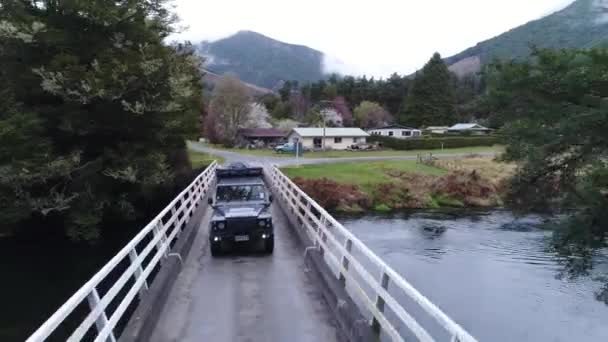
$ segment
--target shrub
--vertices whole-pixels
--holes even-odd
[[[399,139],[390,137],[376,136],[367,137],[369,142],[378,142],[382,147],[398,150],[416,150],[450,148],[475,147],[482,146],[492,146],[500,143],[500,138],[496,136],[489,136],[465,137],[461,136],[457,137],[449,137],[437,138],[433,137],[429,138],[419,138]]]
[[[292,180],[297,185],[320,205],[327,210],[337,210],[335,209],[357,206],[363,208],[369,207],[369,203],[368,196],[363,192],[359,190],[358,186],[349,184],[343,184],[327,178],[311,179],[297,177]]]
[[[482,176],[475,171],[454,171],[440,177],[432,185],[431,190],[434,194],[435,199],[441,199],[440,204],[446,205],[446,198],[454,204],[460,202],[467,206],[496,206],[501,204],[496,185],[490,180]]]

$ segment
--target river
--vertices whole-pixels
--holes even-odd
[[[434,212],[414,212],[389,216],[341,217],[340,221],[392,267],[480,341],[509,342],[608,341],[608,305],[596,300],[594,293],[603,285],[590,277],[580,277],[573,280],[557,277],[562,269],[555,255],[547,251],[547,242],[551,232],[540,228],[543,219],[532,216],[517,218],[505,210],[454,215]]]

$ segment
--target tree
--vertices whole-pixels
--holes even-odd
[[[336,97],[338,95],[337,91],[337,87],[336,84],[332,83],[328,84],[327,84],[323,90],[323,94],[324,98],[328,99],[332,99]]]
[[[325,123],[326,126],[331,127],[342,127],[343,125],[343,121],[342,117],[335,109],[331,108],[324,108],[320,110],[319,114],[321,118]]]
[[[270,123],[270,115],[264,105],[259,103],[250,103],[250,111],[248,115],[248,120],[245,125],[246,128],[271,128],[272,126]]]
[[[455,98],[451,74],[438,53],[435,53],[428,63],[417,73],[412,86],[405,101],[405,109],[398,119],[401,124],[411,124],[421,127],[432,125],[448,125],[454,123],[456,119],[455,112]]]
[[[276,120],[281,120],[286,119],[291,117],[291,106],[286,102],[279,102],[274,108],[271,113],[272,117]]]
[[[189,169],[185,148],[185,139],[196,136],[201,99],[200,62],[189,45],[168,46],[163,42],[173,31],[174,17],[163,0],[143,0],[104,2],[92,1],[22,1],[0,0],[0,75],[2,92],[9,96],[8,108],[0,113],[0,220],[3,230],[14,231],[27,226],[28,220],[51,220],[75,239],[96,239],[100,234],[99,228],[105,219],[133,219],[142,215],[152,194],[161,192],[177,175]]]
[[[533,61],[501,63],[493,66],[489,80],[489,103],[506,124],[504,129],[507,139],[506,159],[520,163],[519,171],[511,183],[510,204],[522,209],[568,210],[568,217],[562,221],[554,235],[554,245],[557,251],[567,257],[570,272],[586,271],[592,264],[592,250],[606,247],[608,234],[608,113],[608,84],[605,77],[608,72],[608,49],[586,50],[534,50]],[[605,301],[608,297],[605,291],[602,295]]]
[[[213,92],[210,104],[210,112],[214,121],[209,129],[213,130],[221,139],[222,143],[232,145],[236,142],[238,129],[242,127],[247,123],[251,109],[250,104],[251,98],[245,85],[239,79],[236,75],[228,73],[222,76],[218,82]]]
[[[342,125],[347,126],[351,126],[353,123],[353,116],[348,104],[346,100],[343,96],[338,96],[333,99],[332,104],[333,109],[341,116],[341,121]]]
[[[371,128],[386,125],[392,121],[392,116],[383,108],[378,104],[374,102],[367,101],[363,101],[355,108],[354,112],[355,122],[358,127],[365,128]]]

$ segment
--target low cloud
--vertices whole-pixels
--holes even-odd
[[[592,6],[592,10],[596,15],[597,16],[595,20],[596,24],[603,24],[608,23],[608,0],[594,0],[591,5]]]

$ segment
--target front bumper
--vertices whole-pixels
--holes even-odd
[[[213,231],[210,233],[209,238],[210,242],[214,244],[222,244],[227,243],[231,244],[235,243],[252,242],[256,242],[273,239],[274,238],[274,234],[272,229],[260,229],[253,231],[231,232]],[[247,237],[246,239],[243,237]]]

